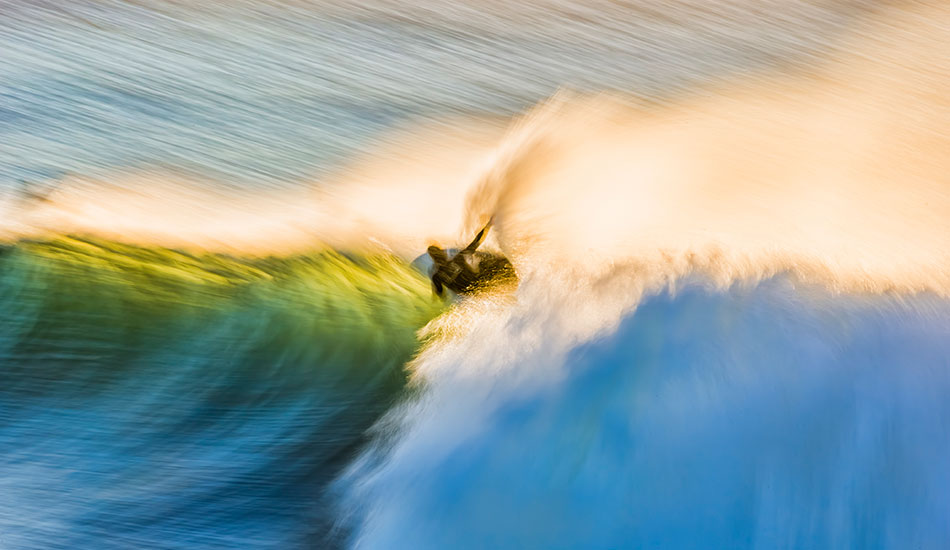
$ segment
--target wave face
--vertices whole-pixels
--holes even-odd
[[[392,257],[347,258],[330,252],[281,259],[239,260],[223,256],[193,255],[157,248],[139,248],[111,242],[59,238],[52,242],[22,243],[0,255],[0,362],[3,366],[0,409],[0,469],[3,473],[0,520],[1,543],[12,548],[165,548],[228,547],[283,548],[330,544],[333,519],[319,502],[327,484],[363,442],[364,432],[401,393],[406,378],[403,366],[416,347],[415,330],[440,311],[423,276]]]

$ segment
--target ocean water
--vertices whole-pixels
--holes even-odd
[[[390,548],[947,548],[950,543],[950,105],[950,9],[939,1],[779,0],[638,0],[629,2],[285,1],[0,1],[0,549]],[[463,246],[489,218],[495,221],[484,248],[511,258],[520,281],[461,300],[438,301],[413,261],[430,242]]]
[[[406,378],[403,366],[417,345],[414,330],[439,312],[423,277],[392,257],[351,259],[329,252],[284,259],[248,261],[73,239],[21,244],[3,256],[3,436],[3,544],[11,548],[76,548],[307,547],[314,536],[327,538],[329,517],[321,511],[320,494],[365,440],[364,432],[398,396]]]

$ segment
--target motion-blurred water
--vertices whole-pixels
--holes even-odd
[[[427,1],[403,2],[0,0],[0,228],[10,241],[0,254],[0,549],[249,548],[945,548],[949,546],[950,357],[946,113],[939,48],[941,19],[915,9],[940,3],[843,0]],[[432,298],[427,280],[407,263],[433,238],[465,240],[492,215],[496,222],[485,248],[508,254],[522,278],[520,288],[446,304]]]
[[[230,184],[287,184],[319,176],[367,147],[384,129],[422,119],[443,120],[448,115],[516,114],[562,88],[598,91],[612,88],[661,98],[694,83],[773,64],[811,63],[813,54],[829,47],[850,18],[861,13],[862,2],[697,1],[483,3],[445,2],[169,2],[8,0],[0,4],[0,185],[15,185],[21,180],[49,179],[70,171],[86,175],[109,175],[124,168],[159,167],[211,175]]]

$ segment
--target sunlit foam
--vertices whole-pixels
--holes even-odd
[[[699,269],[727,281],[789,270],[805,278],[858,290],[933,290],[946,294],[950,286],[950,99],[937,91],[948,87],[950,38],[943,32],[948,10],[935,6],[928,17],[899,13],[882,36],[871,38],[879,29],[867,29],[845,48],[853,52],[809,75],[768,77],[690,97],[668,106],[649,109],[629,107],[625,98],[601,97],[554,101],[529,114],[508,138],[518,146],[469,194],[469,232],[488,216],[495,215],[499,240],[521,271],[571,265],[596,269],[634,259],[659,277]]]
[[[409,258],[416,256],[431,240],[453,245],[458,238],[465,190],[477,179],[503,129],[496,120],[460,120],[396,131],[380,138],[372,153],[353,160],[348,166],[318,182],[289,182],[285,187],[233,187],[220,182],[156,170],[118,173],[95,177],[72,175],[43,183],[43,194],[15,190],[0,198],[0,238],[11,240],[67,233],[91,235],[133,243],[244,254],[286,254],[315,248],[374,249],[382,248]]]
[[[840,43],[841,55],[806,74],[751,76],[744,82],[694,92],[660,106],[640,104],[628,97],[559,95],[513,123],[504,137],[497,120],[458,119],[426,127],[410,127],[381,139],[383,145],[314,185],[246,191],[156,173],[64,178],[45,199],[6,199],[3,232],[8,237],[61,232],[89,233],[128,241],[253,253],[282,253],[303,248],[380,246],[412,258],[433,241],[448,246],[466,242],[493,215],[496,222],[485,246],[509,254],[520,274],[586,271],[596,276],[622,264],[635,264],[645,279],[663,281],[698,269],[722,283],[785,271],[838,288],[875,291],[929,289],[945,294],[950,288],[950,160],[948,73],[947,7],[941,5],[890,11]]]

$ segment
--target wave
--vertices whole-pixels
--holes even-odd
[[[933,297],[844,297],[776,278],[751,287],[712,292],[700,283],[648,297],[612,331],[582,342],[565,341],[564,320],[538,304],[507,312],[489,311],[465,315],[471,328],[462,339],[425,350],[414,364],[428,390],[384,423],[387,444],[352,467],[344,481],[350,518],[358,528],[351,543],[358,548],[525,547],[564,548],[709,548],[943,547],[950,536],[942,519],[950,508],[943,457],[950,450],[947,363],[950,302]]]
[[[313,510],[328,484],[365,441],[364,431],[402,394],[407,375],[403,367],[418,347],[416,331],[444,307],[432,299],[427,279],[404,262],[389,255],[355,256],[324,250],[284,257],[246,258],[131,245],[105,240],[62,236],[48,241],[22,241],[0,252],[0,357],[5,381],[0,388],[0,449],[6,512],[0,515],[3,543],[19,548],[192,548],[197,545],[279,548],[310,545],[309,537],[331,545],[333,517]]]
[[[890,289],[947,293],[950,252],[948,156],[950,152],[950,102],[935,90],[946,88],[950,67],[943,53],[950,45],[944,29],[949,13],[940,5],[912,10],[891,10],[841,46],[847,53],[804,74],[763,75],[716,89],[702,90],[668,104],[653,106],[625,97],[554,98],[516,124],[502,144],[495,162],[467,197],[467,232],[472,232],[493,216],[500,247],[526,270],[562,271],[564,265],[593,272],[623,261],[638,261],[661,277],[679,276],[695,268],[724,281],[788,271],[840,288],[879,291]]]
[[[466,196],[462,235],[495,218],[492,245],[511,258],[521,280],[516,292],[465,301],[428,325],[429,343],[410,366],[421,391],[395,408],[377,426],[377,442],[339,480],[341,523],[354,529],[349,543],[356,548],[609,548],[628,547],[711,548],[944,547],[950,541],[948,481],[941,459],[950,449],[947,406],[950,311],[950,102],[938,91],[948,84],[948,7],[895,2],[841,44],[842,54],[809,73],[765,75],[656,106],[621,97],[556,97],[513,125]]]
[[[18,188],[0,188],[0,239],[10,243],[22,239],[51,239],[63,235],[75,235],[145,246],[224,253],[239,256],[293,255],[318,250],[344,250],[366,254],[385,252],[412,259],[434,241],[448,242],[469,238],[458,233],[465,190],[475,181],[503,131],[497,120],[461,119],[427,127],[420,125],[395,131],[379,138],[379,146],[316,183],[307,181],[240,187],[178,171],[157,168],[92,175],[68,174],[55,179],[22,182]]]
[[[322,495],[334,475],[338,507],[313,519],[320,544],[328,538],[362,548],[559,547],[946,548],[950,485],[942,460],[950,450],[947,365],[950,318],[950,105],[946,96],[949,8],[894,1],[840,44],[839,56],[793,74],[764,74],[657,103],[621,96],[560,94],[505,128],[495,120],[454,120],[430,129],[410,128],[316,186],[239,190],[174,174],[71,176],[4,197],[1,233],[12,243],[0,261],[0,353],[9,379],[2,389],[7,485],[27,523],[0,516],[12,545],[87,547],[108,539],[117,547],[193,544],[202,532],[233,544],[286,548],[283,527],[313,518],[306,492]],[[511,258],[520,285],[464,300],[448,308],[430,299],[428,282],[405,263],[432,242],[463,244],[491,217],[496,222],[485,246]],[[56,446],[15,447],[49,429]],[[54,540],[41,530],[66,521],[71,536]],[[81,474],[69,480],[60,465],[69,457],[79,461]],[[72,499],[59,503],[48,487],[68,488]],[[82,434],[84,426],[101,423],[101,438]],[[156,519],[155,502],[177,512]],[[272,487],[272,468],[290,470]],[[232,509],[242,519],[217,524]]]

